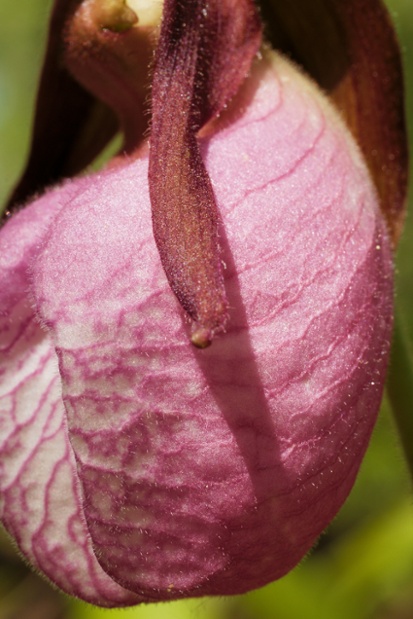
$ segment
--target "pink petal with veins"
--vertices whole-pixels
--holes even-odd
[[[340,508],[352,486],[371,433],[381,398],[388,354],[392,311],[392,261],[387,234],[371,182],[355,144],[321,95],[283,59],[273,59],[271,67],[262,69],[242,113],[215,135],[201,140],[201,148],[223,222],[219,238],[224,251],[226,289],[231,311],[227,333],[200,352],[188,343],[189,325],[167,283],[152,235],[145,157],[82,181],[81,189],[56,216],[32,267],[35,304],[56,350],[70,441],[76,460],[82,495],[82,507],[98,562],[115,582],[150,599],[169,599],[194,595],[239,593],[264,584],[285,574],[299,561]],[[32,404],[24,414],[34,417]]]
[[[69,442],[56,353],[50,336],[40,325],[35,315],[28,292],[29,282],[28,270],[33,263],[41,240],[58,211],[81,190],[83,180],[54,190],[11,219],[0,233],[0,484],[0,510],[2,521],[24,555],[32,564],[66,592],[96,604],[108,606],[138,603],[140,598],[116,584],[105,574],[95,558],[82,509],[79,484],[73,451]]]

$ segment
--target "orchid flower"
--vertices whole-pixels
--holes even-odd
[[[401,229],[406,187],[406,160],[399,51],[388,16],[380,0],[263,1],[262,18],[251,0],[127,0],[56,0],[38,99],[31,155],[25,172],[10,201],[0,236],[0,512],[3,524],[29,562],[65,592],[100,606],[122,606],[194,596],[239,594],[282,577],[306,555],[348,496],[365,453],[381,401],[392,329],[393,250]],[[125,137],[122,151],[101,171],[79,175],[120,127]]]

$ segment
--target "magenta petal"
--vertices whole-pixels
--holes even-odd
[[[40,243],[56,213],[81,188],[81,181],[51,192],[14,217],[0,232],[0,509],[2,522],[28,560],[64,591],[96,604],[107,606],[117,606],[140,602],[137,596],[121,588],[104,573],[94,557],[81,506],[80,489],[76,472],[74,455],[69,443],[55,350],[50,336],[40,325],[34,313],[28,292],[29,284],[28,271],[33,263]]]
[[[123,586],[156,600],[193,595],[239,593],[281,577],[301,559],[341,506],[353,484],[375,420],[382,393],[390,339],[392,308],[392,261],[389,242],[374,188],[354,142],[322,96],[284,60],[275,59],[257,78],[257,92],[250,86],[243,113],[219,133],[202,141],[201,148],[225,228],[220,230],[226,263],[224,272],[232,316],[227,334],[206,351],[198,351],[187,343],[187,326],[175,297],[171,294],[150,229],[151,218],[145,158],[92,178],[87,189],[60,212],[33,272],[38,311],[51,330],[57,352],[71,443],[75,453],[83,497],[83,508],[97,559],[107,573]]]

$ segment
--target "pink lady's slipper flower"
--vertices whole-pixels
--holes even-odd
[[[31,159],[11,202],[19,204],[35,191],[43,193],[10,217],[0,232],[0,510],[4,525],[30,563],[66,592],[103,607],[185,597],[243,592],[281,577],[300,561],[339,509],[351,489],[372,430],[382,395],[392,326],[392,246],[400,227],[406,175],[398,52],[386,11],[376,0],[265,2],[262,9],[271,42],[303,65],[331,97],[286,58],[261,46],[261,24],[251,0],[165,0],[160,31],[156,27],[160,4],[111,0],[65,1],[56,2],[40,92]],[[103,171],[61,182],[61,177],[77,174],[103,146],[119,124],[125,133],[125,148]],[[150,91],[152,115],[149,140],[145,113]]]

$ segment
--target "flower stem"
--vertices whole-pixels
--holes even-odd
[[[393,415],[412,481],[413,481],[413,366],[411,354],[400,317],[396,311],[390,367],[387,382],[387,392]]]

